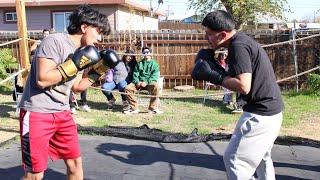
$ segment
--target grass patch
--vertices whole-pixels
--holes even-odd
[[[203,134],[220,131],[230,133],[236,121],[239,119],[240,115],[231,114],[232,109],[222,104],[222,96],[211,100],[207,100],[204,106],[202,97],[188,98],[161,99],[161,109],[166,113],[159,115],[151,115],[147,113],[149,99],[141,99],[147,103],[139,106],[141,113],[134,115],[126,115],[122,113],[121,99],[119,95],[115,94],[117,100],[115,108],[111,111],[107,111],[106,99],[100,91],[89,88],[88,95],[88,103],[91,107],[93,111],[89,113],[79,111],[75,117],[77,122],[83,126],[95,126],[99,127],[108,126],[139,126],[146,124],[151,128],[157,128],[165,131],[185,133],[190,133],[194,128],[198,128],[199,133]],[[283,127],[294,129],[302,121],[307,122],[310,117],[319,117],[319,111],[320,97],[315,96],[307,93],[283,93],[283,97],[285,104]],[[12,100],[11,95],[8,90],[0,88],[0,100],[0,126],[5,127],[18,126],[17,116],[15,113],[15,104]],[[188,92],[178,92],[169,90],[165,90],[162,95],[171,97],[178,96],[187,96],[202,95],[204,90],[196,90]],[[216,93],[219,91],[210,91],[210,93]]]
[[[309,118],[310,117],[319,117],[319,113],[320,97],[308,92],[294,93],[290,92],[288,93],[284,93],[283,96],[285,104],[284,116],[284,120],[283,125],[286,126],[293,126],[299,123],[299,122]]]

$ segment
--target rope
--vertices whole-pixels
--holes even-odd
[[[38,40],[27,38],[27,40],[33,42],[37,42]]]
[[[8,77],[0,82],[0,86],[1,85],[13,78],[19,74],[23,72],[29,70],[26,68],[24,69],[22,69]]]
[[[320,34],[317,34],[313,35],[301,38],[298,39],[285,41],[277,43],[270,44],[266,45],[262,45],[263,48],[268,47],[275,46],[279,45],[286,44],[296,41],[302,41],[308,39],[309,39],[320,36]]]
[[[164,99],[169,99],[188,98],[197,98],[206,96],[217,97],[218,97],[227,93],[213,93],[215,94],[198,95],[180,96],[160,96],[150,95],[138,94],[134,94],[134,96],[143,97],[147,97],[149,98],[154,97]],[[298,74],[285,78],[276,81],[278,83],[301,76],[305,74],[309,73],[318,69],[320,69],[320,66],[316,67]],[[113,90],[108,90],[96,87],[92,87],[92,85],[90,88],[97,90],[114,93],[117,94],[124,95],[128,95],[131,93],[126,93]],[[23,72],[27,70],[28,69],[23,69],[13,74],[0,82],[0,85],[4,83],[14,77]],[[233,92],[229,92],[230,94]]]
[[[290,79],[292,79],[303,75],[311,72],[316,70],[320,68],[320,66],[319,66],[317,67],[316,67],[312,69],[305,71],[296,75],[290,76],[289,77],[278,80],[277,79],[277,83],[278,83],[289,80]]]
[[[214,97],[218,97],[222,95],[228,94],[232,94],[234,92],[228,92],[226,93],[218,93],[202,95],[198,95],[180,96],[161,96],[150,95],[138,94],[134,94],[134,96],[141,97],[147,97],[149,98],[154,97],[164,99],[170,99],[187,98],[197,98],[206,96]],[[280,83],[284,81],[298,77],[316,70],[319,69],[320,69],[320,66],[316,67],[311,69],[289,77],[278,80],[277,79],[277,83]],[[93,86],[89,87],[96,90],[104,91],[105,92],[109,92],[122,95],[128,95],[131,93],[126,93],[113,90],[108,90],[97,87],[91,87]]]
[[[10,44],[16,43],[17,42],[23,39],[21,38],[14,40],[0,44],[0,47]]]
[[[149,55],[154,56],[186,56],[197,55],[197,53],[191,53],[175,54],[152,54],[152,53]],[[134,53],[136,54],[130,53],[117,52],[117,54],[121,55],[136,56],[144,56],[144,54]],[[228,51],[215,51],[215,54],[221,53],[225,53]]]
[[[269,47],[276,46],[284,44],[288,44],[297,41],[302,41],[304,40],[313,38],[318,37],[320,36],[320,34],[314,34],[316,35],[311,35],[306,37],[300,38],[294,40],[290,40],[276,43],[266,45],[262,45],[263,48]],[[186,56],[197,55],[197,53],[186,53],[182,54],[150,54],[153,56]],[[142,56],[145,54],[141,54],[137,53],[135,54],[127,53],[117,52],[117,54],[121,55],[138,56]],[[215,54],[227,52],[225,51],[215,51]]]
[[[181,96],[163,96],[159,95],[161,96],[150,95],[138,94],[134,94],[134,96],[141,97],[147,97],[149,98],[154,97],[164,99],[174,99],[183,98],[181,99],[186,98],[197,98],[202,97],[200,98],[204,97],[204,95],[197,95]],[[96,87],[92,87],[92,85],[90,88],[97,90],[108,92],[114,93],[122,95],[131,95],[133,94],[121,92],[113,90],[108,90]],[[225,94],[226,93],[216,93],[212,94],[206,94],[205,96],[218,97]],[[230,94],[232,93],[231,91]]]

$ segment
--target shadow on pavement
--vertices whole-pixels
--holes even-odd
[[[225,171],[223,160],[221,155],[215,155],[194,153],[184,152],[180,152],[168,150],[162,148],[146,146],[142,145],[128,145],[112,143],[106,143],[100,145],[96,148],[98,152],[111,157],[121,162],[133,165],[149,165],[158,162],[165,162],[170,164],[174,164],[188,166],[193,166],[219,170]],[[112,151],[120,151],[129,152],[126,159],[111,152]]]
[[[7,168],[3,168],[5,169],[0,168],[0,179],[3,180],[13,180],[20,179],[24,174],[24,172],[22,166],[15,166],[17,167]],[[54,180],[66,179],[66,175],[62,173],[55,171],[51,169],[47,169],[45,172],[43,180],[44,179],[56,179]]]
[[[292,164],[280,162],[274,162],[274,166],[277,167],[292,168],[296,169],[305,170],[311,171],[320,172],[320,166],[303,165],[301,164]]]
[[[213,154],[204,154],[184,152],[179,152],[165,149],[160,142],[159,144],[162,148],[146,146],[142,145],[128,145],[112,143],[105,143],[95,147],[98,152],[111,157],[123,163],[134,165],[150,165],[157,162],[167,162],[172,168],[172,164],[187,166],[193,166],[198,167],[218,170],[225,171],[225,169],[222,156],[218,154],[210,144],[205,143]],[[318,166],[305,165],[285,163],[283,162],[274,162],[275,168],[280,167],[291,168],[293,169],[320,172],[320,167]],[[295,175],[276,175],[276,179],[301,179],[301,177],[295,177]],[[128,152],[125,158],[116,154],[124,154],[118,152]],[[173,172],[171,172],[171,176],[173,177]],[[113,151],[119,151],[117,152],[111,152]],[[173,168],[170,169],[173,170]]]

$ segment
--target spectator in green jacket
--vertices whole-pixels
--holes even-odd
[[[142,89],[146,90],[152,95],[158,96],[159,94],[159,87],[157,83],[157,79],[158,80],[160,75],[159,66],[155,59],[153,59],[151,55],[152,51],[149,47],[143,47],[142,49],[143,59],[140,61],[138,63],[135,67],[133,73],[133,78],[132,83],[126,86],[125,91],[127,94],[128,92],[127,99],[130,106],[131,107],[127,110],[123,112],[126,114],[135,114],[139,113],[138,104],[135,96],[133,95],[137,92],[135,91]],[[154,114],[159,114],[164,113],[158,109],[159,99],[160,98],[152,97],[149,104],[148,112]]]

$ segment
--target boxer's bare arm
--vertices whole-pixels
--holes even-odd
[[[56,84],[60,82],[61,82],[62,78],[61,74],[58,70],[57,68],[57,64],[53,61],[49,59],[45,58],[38,58],[36,63],[37,67],[37,81],[36,81],[39,88],[43,88],[42,89]]]
[[[252,74],[250,73],[243,73],[233,78],[228,76],[224,78],[222,85],[226,88],[230,90],[238,92],[242,94],[247,94],[250,92],[251,88]]]
[[[72,91],[75,93],[79,93],[83,91],[88,88],[88,87],[92,85],[92,83],[88,78],[87,76],[83,76],[83,75],[79,73],[77,76],[75,81],[72,87]]]

